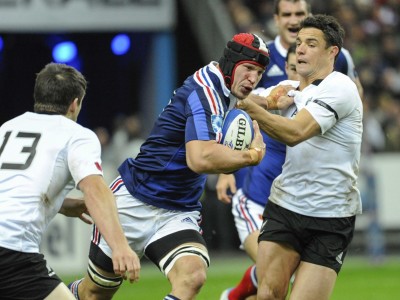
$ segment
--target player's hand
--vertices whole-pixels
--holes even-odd
[[[293,105],[293,100],[292,98],[288,96],[288,92],[295,89],[292,85],[279,85],[277,86],[271,90],[270,94],[266,97],[267,99],[267,105],[269,110],[274,109],[284,109],[288,108],[292,103]]]
[[[253,162],[251,165],[255,165],[259,164],[265,155],[266,150],[266,146],[263,140],[263,137],[260,131],[259,126],[256,120],[253,120],[254,136],[254,137],[249,149]]]
[[[227,204],[231,203],[231,199],[233,194],[236,193],[237,188],[235,178],[233,174],[220,174],[217,181],[216,186],[217,198],[222,202]]]
[[[113,265],[114,273],[120,275],[124,280],[128,280],[132,283],[139,281],[141,265],[140,260],[136,253],[130,248],[128,244],[124,247],[118,247],[117,249],[113,249],[112,256]]]
[[[89,213],[87,208],[83,199],[67,198],[65,198],[62,206],[58,212],[68,217],[76,217],[80,219],[85,223],[90,225],[93,224],[92,220],[88,217]]]

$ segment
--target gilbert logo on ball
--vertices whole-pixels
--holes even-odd
[[[230,147],[231,149],[238,150],[245,150],[249,148],[254,136],[254,131],[252,121],[249,115],[244,111],[240,109],[236,109],[229,110],[225,116],[222,128],[222,134],[223,134],[221,143],[226,146]]]

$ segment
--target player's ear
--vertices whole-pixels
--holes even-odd
[[[332,49],[330,50],[332,55],[333,55],[334,58],[338,55],[339,51],[339,47],[337,46],[331,46],[330,48]]]
[[[68,111],[72,113],[76,112],[77,109],[78,111],[79,107],[79,99],[77,98],[75,98],[70,105],[68,110],[70,110]]]

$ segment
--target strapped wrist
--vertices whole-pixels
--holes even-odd
[[[252,161],[251,164],[254,165],[258,164],[262,160],[263,156],[263,150],[265,149],[265,145],[264,147],[253,147],[248,150]],[[255,153],[255,155],[253,154],[251,153]]]

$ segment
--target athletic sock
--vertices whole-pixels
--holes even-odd
[[[78,292],[78,287],[81,282],[84,279],[80,279],[78,280],[77,280],[68,284],[68,287],[74,296],[77,300],[80,300]]]
[[[180,300],[180,299],[176,297],[171,295],[169,295],[165,296],[166,297],[162,300]]]
[[[257,293],[257,286],[258,288],[256,273],[256,267],[257,266],[253,265],[247,269],[242,278],[240,282],[236,287],[231,290],[228,296],[229,300],[243,300],[252,295],[256,295]]]

